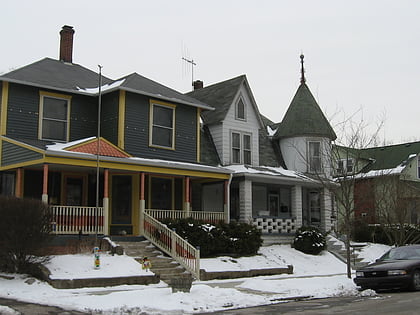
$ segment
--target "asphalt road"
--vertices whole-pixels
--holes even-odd
[[[372,314],[391,315],[415,315],[420,314],[420,292],[382,292],[379,296],[371,297],[344,297],[286,302],[271,305],[241,309],[231,310],[220,312],[215,312],[211,314],[228,315],[238,314],[243,315],[249,315],[296,314],[326,315],[331,314],[349,314],[368,315]]]
[[[204,314],[209,314],[230,315],[235,314],[243,315],[302,314],[320,315],[337,314],[368,315],[372,314],[391,315],[415,315],[420,314],[420,292],[386,292],[374,297],[341,297],[333,298],[283,302],[271,305],[209,313],[201,313]],[[15,300],[0,298],[0,305],[8,306],[24,315],[80,315],[89,313],[70,311],[55,307],[21,302]],[[147,315],[147,313],[141,313],[141,315]]]

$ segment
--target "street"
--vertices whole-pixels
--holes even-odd
[[[245,315],[276,314],[310,314],[314,315],[337,314],[397,314],[402,315],[419,314],[420,304],[420,292],[381,292],[378,296],[372,297],[343,297],[285,302],[271,305],[217,312],[211,313],[220,315],[237,314]]]

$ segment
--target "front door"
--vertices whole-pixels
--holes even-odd
[[[132,190],[133,182],[131,175],[112,175],[111,200],[111,234],[118,234],[120,235],[133,234],[132,217],[132,200],[133,202],[132,194]]]

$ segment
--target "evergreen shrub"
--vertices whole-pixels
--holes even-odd
[[[170,219],[162,220],[170,229],[174,229],[176,233],[188,241],[192,245],[200,248],[200,254],[202,258],[210,257],[214,257],[222,255],[239,256],[248,256],[257,254],[258,250],[262,244],[261,232],[257,228],[250,224],[233,222],[225,223],[210,224],[200,220],[196,220],[189,218],[184,219],[178,219],[174,220]]]
[[[326,247],[326,239],[324,235],[317,228],[313,227],[301,227],[296,231],[293,243],[293,247],[298,250],[304,253],[308,254],[317,255],[323,251]]]

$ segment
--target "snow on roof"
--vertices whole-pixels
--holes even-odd
[[[230,170],[237,174],[239,173],[256,174],[275,176],[282,176],[301,179],[312,180],[312,179],[308,177],[301,173],[295,171],[287,170],[281,167],[272,167],[268,166],[254,167],[243,165],[230,165],[224,167]]]
[[[94,136],[86,138],[85,138],[69,142],[65,143],[55,143],[51,145],[48,145],[46,146],[48,151],[65,151],[65,149],[81,143],[86,142],[95,138]]]
[[[277,128],[275,129],[273,129],[269,126],[266,127],[267,131],[267,132],[270,137],[275,136],[273,135],[277,132]]]
[[[372,170],[366,173],[364,173],[356,175],[356,178],[369,178],[383,176],[394,175],[401,174],[402,172],[405,168],[405,166],[402,166],[400,165],[394,168],[378,170]]]
[[[116,81],[110,84],[106,84],[101,86],[101,92],[105,92],[119,87],[120,86],[124,83],[125,79],[121,79],[123,80]],[[83,88],[77,87],[77,90],[85,93],[94,95],[99,94],[99,87],[91,88]]]

